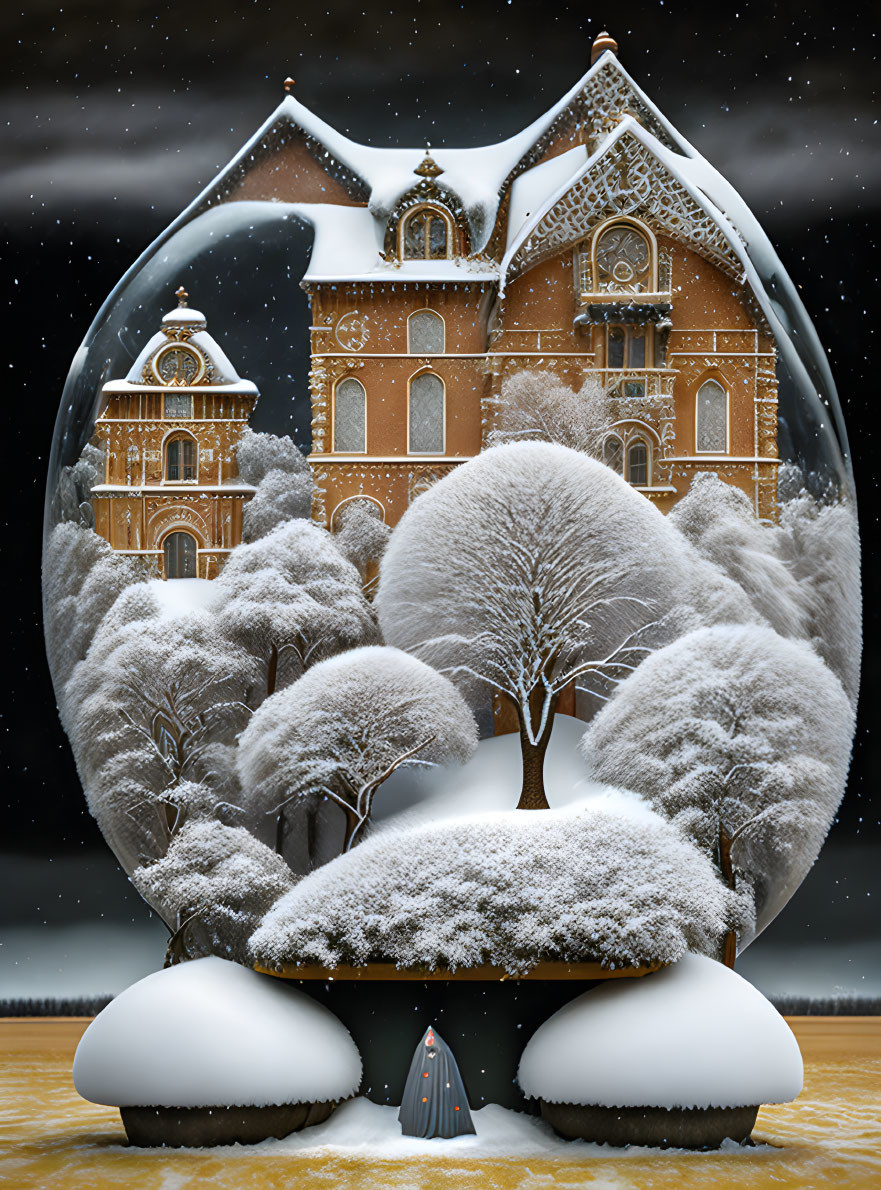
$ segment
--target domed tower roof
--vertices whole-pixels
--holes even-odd
[[[194,388],[254,395],[258,392],[253,382],[241,378],[221,347],[207,330],[207,319],[202,312],[189,306],[187,293],[181,286],[176,292],[178,305],[163,316],[159,331],[151,337],[130,368],[124,381],[114,380],[104,386],[104,393],[121,392],[156,387],[188,390]]]

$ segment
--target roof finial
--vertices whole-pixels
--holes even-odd
[[[179,308],[183,308],[187,306],[187,302],[189,295],[182,285],[175,291],[175,296],[177,296]]]
[[[611,37],[607,31],[602,31],[596,38],[593,43],[591,53],[591,64],[593,65],[606,50],[616,55],[618,51],[618,43]]]
[[[289,76],[285,78],[283,85],[286,92],[290,93],[294,86],[295,80]]]
[[[431,156],[430,149],[430,142],[426,143],[426,155],[422,162],[414,169],[414,173],[425,178],[434,178],[445,172]]]

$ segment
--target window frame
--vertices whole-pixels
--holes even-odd
[[[430,307],[422,307],[409,313],[407,319],[406,329],[407,343],[407,354],[417,356],[433,356],[446,354],[446,322],[443,316],[436,310]],[[443,335],[443,347],[441,352],[429,352],[412,349],[410,333],[411,322],[418,315],[430,314],[440,321]]]
[[[332,395],[331,412],[331,445],[333,454],[352,455],[367,455],[367,401],[366,388],[363,382],[356,376],[350,374],[341,377],[334,382]],[[340,387],[350,381],[355,383],[360,387],[363,399],[363,448],[360,450],[338,449],[336,442],[336,430],[337,400]]]
[[[590,240],[588,253],[582,247],[579,257],[579,284],[583,293],[589,292],[595,294],[624,294],[635,297],[641,294],[653,294],[658,292],[658,256],[657,239],[649,227],[636,219],[614,216],[600,225],[594,232]],[[613,289],[601,290],[598,270],[597,251],[602,237],[617,227],[631,230],[641,235],[647,244],[649,255],[649,265],[647,281],[644,289],[635,290],[623,289]],[[588,273],[592,289],[586,291],[583,286],[583,280]],[[588,261],[584,261],[584,256],[588,256]]]
[[[445,455],[447,444],[447,428],[446,415],[447,409],[445,380],[438,373],[429,369],[423,369],[408,378],[407,393],[407,420],[406,431],[407,455],[416,457],[427,456],[436,457]],[[442,409],[442,444],[440,449],[433,451],[415,450],[411,449],[411,414],[413,385],[418,382],[421,378],[430,376],[435,378],[441,383]]]
[[[196,535],[188,527],[176,526],[164,535],[160,544],[162,551],[163,578],[167,581],[175,581],[182,578],[194,577],[198,579],[200,542]],[[168,575],[168,543],[176,536],[189,538],[193,543],[194,574],[190,576],[186,575]]]
[[[705,376],[695,390],[694,407],[694,447],[695,455],[702,455],[710,457],[730,454],[731,444],[730,421],[731,389],[716,376]],[[725,445],[724,450],[711,450],[701,449],[699,445],[700,415],[700,395],[703,389],[710,384],[716,386],[725,396]]]
[[[432,203],[421,203],[408,208],[401,216],[398,224],[397,247],[399,261],[419,261],[428,262],[453,259],[455,243],[455,222],[449,212],[439,205]],[[410,220],[421,212],[426,212],[443,220],[446,226],[446,250],[443,256],[433,256],[429,254],[430,242],[430,231],[427,226],[424,236],[425,255],[421,256],[406,256],[404,250],[406,227]]]
[[[195,436],[187,431],[175,430],[168,433],[162,444],[162,457],[163,465],[162,469],[163,483],[174,484],[199,484],[200,453],[199,444]],[[169,451],[171,447],[178,443],[191,444],[193,451],[192,477],[183,476],[174,478],[169,475],[170,465]],[[184,462],[181,458],[178,463],[179,470],[184,470]]]
[[[642,434],[636,433],[627,439],[625,446],[623,478],[632,486],[636,488],[650,488],[652,481],[652,455],[651,442]],[[631,477],[631,466],[630,453],[637,446],[643,446],[646,452],[646,478],[644,483],[636,483]]]

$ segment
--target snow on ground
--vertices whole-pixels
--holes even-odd
[[[348,1097],[358,1089],[362,1070],[359,1053],[347,1030],[328,1009],[296,988],[223,959],[208,957],[155,972],[120,994],[92,1022],[78,1046],[73,1067],[74,1085],[81,1096],[93,1102],[112,1105],[173,1106],[258,1105],[318,1102]]]
[[[379,789],[374,803],[372,836],[388,826],[411,826],[419,822],[514,810],[523,780],[519,734],[511,733],[480,741],[476,753],[464,766],[441,768],[404,767],[397,770]],[[559,809],[576,803],[648,821],[659,820],[647,803],[637,795],[591,781],[577,749],[586,729],[586,723],[569,716],[557,714],[545,762],[545,787],[550,808]]]
[[[154,579],[148,581],[147,585],[159,604],[161,618],[172,618],[198,611],[211,611],[218,605],[224,593],[214,582],[197,578],[168,580]]]
[[[638,980],[612,981],[578,996],[547,1020],[529,1040],[520,1062],[518,1081],[525,1094],[552,1102],[615,1107],[733,1107],[788,1102],[798,1097],[803,1085],[803,1065],[798,1043],[783,1018],[760,993],[735,972],[704,956],[689,954],[674,965]]]

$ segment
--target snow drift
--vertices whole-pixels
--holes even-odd
[[[544,1023],[526,1045],[517,1077],[524,1094],[550,1102],[614,1107],[721,1108],[787,1102],[797,1097],[802,1088],[803,1066],[798,1044],[788,1025],[761,993],[733,971],[701,955],[689,954],[672,967],[636,980],[613,981],[577,997]]]
[[[156,972],[121,993],[91,1023],[78,1046],[73,1067],[74,1086],[82,1097],[93,1102],[117,1106],[259,1106],[344,1099],[357,1091],[361,1076],[361,1058],[347,1030],[327,1009],[298,990],[225,960],[208,957]]]

